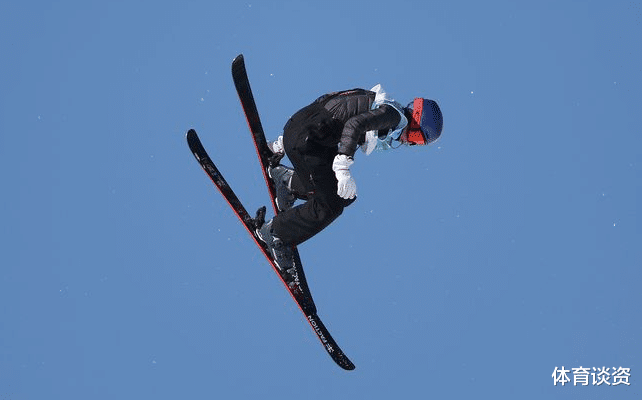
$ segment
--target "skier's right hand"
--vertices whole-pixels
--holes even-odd
[[[352,158],[346,155],[338,154],[334,159],[332,167],[338,182],[337,194],[344,199],[353,199],[356,195],[356,184],[354,178],[351,176],[349,168],[354,162]]]

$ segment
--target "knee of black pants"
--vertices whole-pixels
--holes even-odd
[[[318,196],[317,200],[315,205],[319,208],[316,211],[320,224],[324,226],[328,225],[341,215],[345,207],[353,202],[354,199],[350,200],[346,205],[346,201],[335,194],[328,196]]]

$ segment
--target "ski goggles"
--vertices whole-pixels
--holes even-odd
[[[415,98],[412,104],[412,117],[410,118],[405,140],[411,145],[425,145],[434,142],[440,135],[442,127],[442,115],[437,103],[431,100],[420,98]]]

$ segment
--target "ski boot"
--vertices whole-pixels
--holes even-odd
[[[257,237],[266,244],[269,251],[272,256],[277,267],[280,271],[281,275],[285,277],[289,275],[293,275],[294,269],[294,254],[291,246],[284,244],[281,239],[274,235],[272,231],[272,219],[256,229]]]
[[[296,201],[296,197],[292,191],[291,187],[291,183],[294,172],[294,170],[279,164],[278,166],[268,168],[268,174],[275,184],[276,198],[276,205],[280,212],[286,211],[292,207]]]

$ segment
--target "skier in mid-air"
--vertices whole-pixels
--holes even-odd
[[[269,175],[275,184],[277,206],[280,212],[272,219],[257,229],[257,235],[267,245],[281,271],[289,271],[294,265],[292,247],[304,242],[325,228],[341,214],[344,208],[356,200],[356,185],[350,171],[354,155],[359,146],[368,156],[372,151],[393,149],[406,145],[425,145],[434,142],[441,135],[443,120],[439,105],[433,100],[417,98],[405,107],[388,96],[379,84],[371,90],[357,89],[331,93],[322,96],[293,115],[285,125],[283,135],[269,145],[277,160],[286,154],[293,166],[293,170],[280,164],[269,168]],[[297,199],[306,200],[303,204],[293,206]]]
[[[404,145],[424,145],[434,142],[441,134],[443,121],[441,111],[435,101],[417,97],[405,107],[387,96],[379,84],[370,90],[356,89],[326,94],[297,112],[286,124],[282,136],[272,143],[267,143],[248,77],[243,55],[239,54],[232,62],[232,78],[247,120],[270,196],[278,215],[265,223],[266,206],[260,208],[253,219],[205,149],[195,130],[190,128],[185,136],[190,150],[202,168],[225,199],[287,288],[326,351],[337,365],[346,370],[354,370],[355,366],[337,344],[318,314],[296,246],[322,230],[338,217],[356,198],[356,186],[350,171],[356,149],[360,147],[367,155],[376,150],[394,149]],[[294,168],[283,167],[280,162],[286,153]],[[294,206],[297,199],[305,200],[304,204]]]

